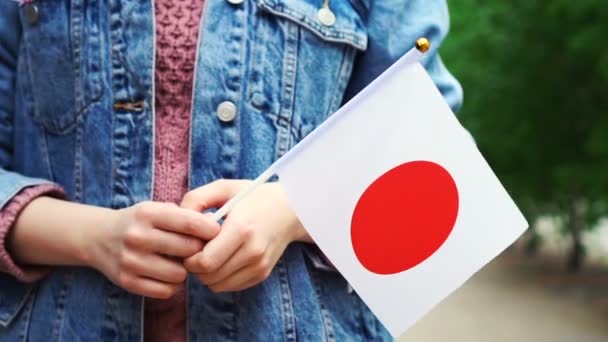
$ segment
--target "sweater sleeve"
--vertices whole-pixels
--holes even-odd
[[[7,249],[7,244],[8,237],[13,226],[22,210],[33,200],[38,197],[43,196],[64,197],[64,191],[56,185],[50,184],[45,184],[26,188],[13,197],[0,211],[0,272],[9,274],[23,282],[34,282],[39,280],[45,276],[49,270],[47,267],[19,265],[13,259]]]

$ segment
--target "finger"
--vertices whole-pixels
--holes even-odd
[[[183,258],[189,257],[202,250],[204,244],[200,239],[186,235],[178,234],[158,229],[136,229],[129,232],[125,238],[125,244],[138,250],[142,250],[154,253],[161,254]]]
[[[121,277],[119,285],[129,292],[146,297],[162,299],[167,299],[173,296],[177,290],[177,285],[164,283],[159,281],[130,274],[126,274]]]
[[[209,273],[201,273],[197,274],[198,279],[206,285],[210,286],[219,282],[225,279],[231,275],[242,269],[253,262],[250,252],[243,246],[236,251],[225,264],[220,267],[217,271]]]
[[[243,182],[248,182],[244,180],[226,180],[222,179],[213,182],[193,190],[187,193],[182,200],[180,207],[190,209],[199,212],[211,208],[219,208],[237,193],[243,186]]]
[[[261,269],[257,264],[255,265],[248,266],[238,271],[234,274],[223,280],[213,285],[209,286],[209,289],[215,293],[233,291],[240,291],[258,284],[268,278],[272,270],[271,268]]]
[[[229,259],[239,248],[251,234],[246,226],[233,222],[228,219],[224,224],[219,234],[212,240],[208,242],[203,250],[190,258],[186,259],[184,264],[189,271],[193,273],[209,273],[214,272],[227,262]]]
[[[169,203],[164,203],[152,202],[138,208],[137,214],[139,219],[145,222],[148,222],[157,228],[178,233],[189,235],[205,240],[209,240],[215,237],[220,229],[220,225],[210,217],[194,211],[178,207]]]
[[[178,284],[184,282],[187,276],[187,272],[183,265],[177,262],[155,254],[144,254],[126,253],[121,261],[124,269],[139,276],[148,278],[166,283]]]

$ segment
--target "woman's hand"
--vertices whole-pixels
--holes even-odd
[[[239,291],[255,285],[265,280],[288,245],[294,241],[310,241],[310,238],[289,206],[281,185],[277,183],[266,183],[247,196],[230,211],[223,222],[220,233],[212,240],[208,242],[202,251],[185,260],[186,269],[195,275],[214,292]],[[242,189],[251,181],[239,180],[220,180],[189,192],[184,198],[181,206],[198,212],[210,208],[219,208]]]
[[[90,256],[89,263],[104,274],[117,285],[133,293],[153,298],[169,298],[176,292],[177,285],[185,281],[187,272],[182,263],[183,258],[189,257],[202,250],[203,242],[214,238],[219,231],[219,224],[199,213],[181,208],[174,204],[154,202],[143,202],[134,206],[116,211],[114,221],[107,227],[98,227],[89,240]]]

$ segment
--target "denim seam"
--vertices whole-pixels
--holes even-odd
[[[231,134],[222,134],[222,146],[221,157],[223,166],[220,173],[224,177],[233,178],[238,177],[238,169],[240,134],[239,135],[240,121],[240,117],[245,109],[242,93],[244,88],[242,85],[243,74],[246,67],[244,62],[246,54],[246,37],[244,37],[244,28],[243,19],[246,23],[247,17],[244,6],[239,6],[233,10],[233,27],[230,33],[230,37],[231,43],[228,50],[230,54],[226,61],[230,82],[225,85],[229,99],[234,102],[237,109],[237,114],[233,121],[225,125],[220,123],[223,133],[233,133]],[[233,69],[239,72],[233,74]]]
[[[358,49],[363,50],[367,49],[367,36],[360,37],[356,32],[349,32],[336,28],[331,30],[324,27],[320,24],[311,20],[304,14],[287,7],[276,4],[267,0],[262,0],[259,5],[276,15],[283,16],[307,28],[314,33],[320,38],[327,41],[342,43],[346,43],[351,45]]]
[[[230,337],[235,341],[240,341],[239,334],[241,331],[241,329],[239,329],[239,312],[237,304],[236,306],[237,300],[236,296],[237,298],[238,293],[233,291],[230,295],[232,300],[231,304],[232,320],[233,327],[230,331]],[[227,341],[230,338],[226,338]]]
[[[370,335],[366,328],[367,325],[366,320],[361,304],[357,299],[357,297],[353,290],[353,293],[351,293],[351,297],[353,301],[355,309],[356,308],[357,308],[356,312],[356,316],[355,325],[359,332],[359,336],[364,336],[367,338],[371,337],[368,335]]]
[[[71,281],[73,277],[72,271],[68,269],[63,277],[63,285],[60,291],[59,297],[57,303],[57,317],[54,325],[53,332],[52,336],[53,336],[52,340],[58,341],[63,327],[65,310],[65,303],[67,295],[68,288]]]
[[[284,329],[286,341],[296,341],[296,327],[295,316],[291,292],[289,284],[288,271],[287,267],[283,258],[281,258],[277,264],[276,267],[279,277],[281,300],[281,309],[283,316]]]
[[[74,196],[74,200],[78,202],[82,202],[82,190],[83,192],[82,185],[83,174],[82,161],[82,137],[84,128],[84,124],[83,119],[79,119],[79,124],[76,130],[75,140],[74,157]]]
[[[70,20],[71,24],[70,33],[72,46],[71,47],[72,51],[74,78],[74,92],[75,96],[74,101],[74,107],[77,112],[83,102],[82,87],[82,80],[81,76],[82,70],[81,64],[82,60],[82,48],[81,44],[82,34],[81,29],[82,31],[82,3],[77,1],[70,1],[71,7],[71,16]]]
[[[279,158],[287,152],[291,144],[290,139],[291,123],[293,112],[294,101],[297,72],[299,40],[299,25],[289,22],[287,25],[287,35],[285,45],[285,56],[283,62],[283,68],[282,81],[283,87],[281,91],[281,96],[280,100],[281,105],[279,114],[277,118],[278,129],[277,130],[277,158]]]
[[[113,317],[112,313],[118,305],[120,298],[120,288],[109,281],[104,280],[104,293],[106,294],[104,302],[105,304],[105,311],[103,317],[103,322],[101,328],[101,336],[109,335],[112,336],[119,336],[118,331],[120,327],[117,326],[117,320]]]
[[[242,18],[238,16],[238,10],[235,14],[236,17],[243,20],[238,22],[237,28],[242,38],[240,46],[240,65],[238,97],[238,106],[237,113],[243,113],[246,111],[247,93],[247,87],[243,85],[243,79],[247,80],[246,73],[248,69],[247,62],[247,57],[248,53],[247,48],[247,28],[249,12],[245,2],[240,10],[243,13]],[[236,116],[234,124],[235,130],[235,146],[237,147],[235,153],[235,158],[237,165],[241,155],[241,125],[240,125],[242,114]]]
[[[48,133],[43,129],[39,127],[41,136],[40,143],[40,147],[42,159],[44,164],[45,164],[47,171],[47,175],[50,180],[55,181],[55,178],[53,170],[50,159],[50,156],[48,148]]]
[[[96,25],[92,27],[92,31],[84,36],[88,37],[87,44],[89,47],[89,51],[93,51],[100,65],[98,65],[99,69],[95,75],[97,77],[92,77],[88,84],[91,86],[89,97],[95,95],[94,97],[90,97],[86,102],[85,109],[90,104],[98,102],[102,97],[104,93],[104,75],[105,77],[104,67],[106,65],[104,58],[104,49],[102,35],[102,19],[101,2],[93,2],[97,8],[93,7],[96,10],[94,18],[97,20]],[[92,63],[86,65],[85,72],[89,72]],[[90,61],[93,58],[86,58]]]
[[[328,116],[332,114],[339,109],[341,103],[344,96],[344,93],[351,75],[355,52],[352,48],[344,46],[343,49],[342,59],[340,69],[338,77],[338,83],[333,94],[331,103],[326,116]]]
[[[74,122],[87,111],[85,110],[102,98],[103,94],[103,87],[99,85],[98,94],[96,93],[97,89],[91,91],[91,96],[88,100],[86,97],[86,85],[94,86],[97,88],[96,82],[101,83],[102,76],[92,77],[89,74],[85,85],[83,81],[83,52],[82,39],[86,38],[88,43],[85,47],[93,50],[99,53],[99,60],[102,61],[102,50],[101,46],[95,46],[92,48],[88,45],[92,45],[91,40],[97,38],[100,42],[101,31],[97,32],[98,37],[88,37],[83,30],[83,18],[86,14],[82,1],[72,1],[71,18],[71,31],[72,53],[74,60],[74,73],[75,115]],[[98,18],[97,26],[101,20]]]
[[[110,53],[110,60],[111,76],[110,74],[111,85],[114,95],[114,100],[127,101],[129,100],[129,96],[123,93],[128,93],[127,73],[125,67],[125,62],[123,56],[123,51],[126,47],[126,44],[120,33],[123,29],[124,24],[121,17],[121,1],[110,1],[109,35]]]
[[[113,144],[112,156],[112,160],[117,162],[112,165],[112,178],[113,176],[112,191],[113,195],[112,200],[112,207],[116,208],[120,208],[130,204],[123,201],[122,202],[117,200],[117,195],[122,196],[129,197],[130,195],[128,184],[128,176],[122,176],[118,173],[121,172],[126,175],[128,174],[128,166],[125,166],[133,155],[131,152],[133,145],[129,141],[129,137],[134,134],[128,127],[130,126],[124,121],[126,120],[132,122],[132,118],[127,118],[126,115],[134,115],[130,112],[124,113],[123,117],[117,117],[118,120],[113,121],[115,125],[113,128],[112,140]],[[126,127],[127,133],[120,132],[120,127]]]
[[[31,49],[30,43],[25,34],[23,35],[24,47],[25,45],[26,66],[28,77],[28,84],[30,89],[33,89],[34,79],[33,68],[34,64],[31,58]],[[38,96],[33,95],[31,96],[33,105],[32,108],[33,116],[32,116],[35,121],[41,123],[45,128],[44,121],[41,117],[40,113],[41,113],[38,102],[39,102]]]
[[[124,79],[124,84],[115,89],[121,89],[125,91],[126,95],[126,99],[123,97],[118,99],[121,101],[130,102],[141,100],[142,98],[134,96],[133,91],[134,89],[138,89],[144,88],[145,82],[141,76],[142,70],[133,68],[123,51],[129,51],[131,47],[126,43],[123,38],[119,56],[120,58],[120,66],[122,71],[122,76]],[[128,31],[129,20],[123,21],[119,14],[119,18],[117,21],[122,25],[114,30],[120,32]],[[118,13],[122,13],[123,17],[130,18],[136,12],[135,7],[127,7],[128,10],[124,11],[118,10]],[[150,93],[150,89],[148,89],[148,93],[143,94],[145,100],[145,96],[154,96]],[[128,24],[123,28],[124,23]],[[155,78],[153,74],[151,78]]]
[[[110,8],[109,23],[110,67],[111,68],[110,77],[110,84],[114,97],[113,102],[116,102],[116,95],[119,94],[119,100],[126,100],[123,95],[116,91],[119,89],[127,87],[119,83],[123,78],[127,78],[123,63],[121,63],[120,58],[121,52],[124,45],[119,33],[122,29],[123,24],[120,15],[120,2],[116,1],[108,3]],[[116,110],[113,109],[112,121],[111,156],[111,208],[117,207],[118,181],[119,177],[117,173],[120,165],[122,161],[116,145],[116,131],[118,123]]]
[[[325,331],[326,341],[332,342],[336,341],[336,336],[333,322],[328,311],[323,303],[322,296],[324,292],[319,274],[319,271],[311,267],[310,272],[312,278],[313,284],[317,298],[320,308],[324,331]]]
[[[264,91],[265,87],[263,76],[264,72],[264,62],[263,55],[267,33],[262,28],[261,24],[264,20],[260,18],[259,11],[254,10],[252,13],[254,22],[251,28],[253,33],[249,48],[249,54],[250,58],[248,62],[250,66],[250,70],[246,76],[247,84],[245,88],[245,96],[249,104],[254,108],[260,112],[266,114],[275,119],[276,114],[272,113],[272,106],[268,109],[268,100]],[[264,100],[263,105],[260,106],[254,99],[255,94],[260,94]]]
[[[39,115],[34,117],[36,122],[42,125],[49,133],[57,135],[63,135],[68,133],[72,131],[77,125],[77,121],[83,117],[90,107],[98,103],[103,96],[103,90],[100,95],[96,97],[91,99],[83,108],[79,110],[74,112],[74,118],[71,123],[63,127],[57,127],[41,118]]]
[[[111,126],[112,136],[110,140],[110,154],[111,152],[110,161],[110,170],[111,168],[110,177],[110,200],[112,207],[115,200],[116,194],[115,190],[116,174],[116,160],[115,155],[116,157],[115,144],[115,136],[114,132],[116,123],[116,117],[115,112],[112,112],[111,119]]]
[[[23,325],[22,329],[19,334],[20,339],[24,342],[28,340],[27,339],[28,334],[27,334],[31,318],[32,310],[34,299],[34,295],[33,291],[29,291],[27,296],[25,297],[28,299],[25,305],[25,307],[22,314],[26,315],[23,319]]]

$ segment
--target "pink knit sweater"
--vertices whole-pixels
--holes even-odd
[[[192,92],[199,27],[204,0],[155,0],[155,8],[157,41],[155,78],[156,84],[155,104],[156,114],[155,169],[154,200],[179,203],[188,189],[189,149],[189,134]],[[0,212],[0,272],[8,273],[25,282],[35,282],[45,275],[46,269],[16,264],[8,252],[5,243],[10,231],[20,212],[34,199],[43,195],[62,197],[64,192],[59,188],[49,184],[25,189],[12,199]],[[145,312],[145,328],[144,332],[146,341],[168,341],[179,342],[186,341],[186,291],[183,285],[176,295],[168,300],[160,300],[146,299]]]
[[[46,273],[48,269],[41,267],[22,267],[17,264],[10,255],[6,247],[6,241],[10,233],[10,229],[14,224],[21,210],[34,199],[42,195],[58,197],[63,197],[64,193],[62,189],[54,185],[39,185],[41,186],[30,187],[23,190],[8,203],[0,212],[0,272],[9,273],[19,280],[25,282],[34,282],[42,278]]]
[[[202,13],[203,0],[156,0],[155,5],[157,34],[156,67],[156,153],[154,195],[154,200],[179,203],[188,189],[189,149],[189,135],[191,108],[191,102],[199,26]],[[171,341],[186,341],[186,294],[184,285],[174,297],[166,301],[147,299],[145,307],[145,340],[154,342]]]

